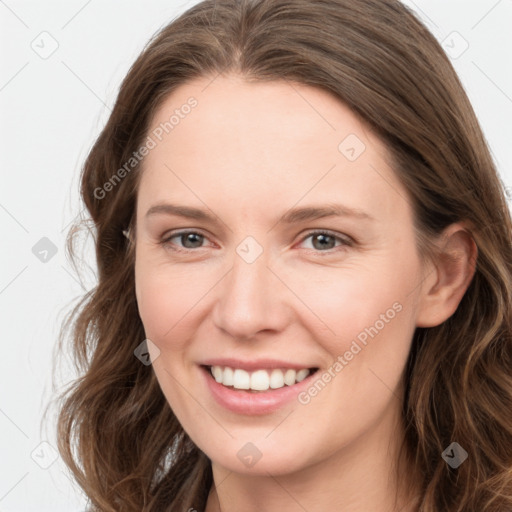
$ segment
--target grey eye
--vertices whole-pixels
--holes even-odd
[[[183,247],[187,249],[193,249],[203,246],[204,236],[198,233],[192,232],[186,232],[188,233],[183,233],[175,235],[170,238],[178,238],[181,242]]]

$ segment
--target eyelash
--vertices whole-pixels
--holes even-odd
[[[307,249],[308,251],[312,251],[317,254],[321,254],[331,255],[339,250],[340,246],[344,248],[353,246],[355,242],[353,239],[347,236],[342,237],[328,230],[316,230],[308,233],[301,239],[301,243],[307,239],[316,235],[327,235],[342,243],[337,247],[323,251],[315,249]],[[172,232],[167,236],[162,239],[159,244],[175,252],[182,253],[190,253],[205,248],[203,247],[199,247],[194,249],[190,249],[178,247],[170,242],[171,239],[188,234],[195,234],[201,236],[205,239],[207,239],[206,235],[198,231],[188,230],[182,230],[184,231]]]

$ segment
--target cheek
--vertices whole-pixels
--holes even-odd
[[[395,403],[400,382],[410,349],[410,343],[415,329],[414,312],[410,290],[405,279],[388,279],[384,276],[370,280],[347,279],[337,286],[331,285],[326,292],[328,296],[335,299],[327,300],[311,291],[309,297],[316,299],[319,315],[335,334],[327,330],[321,335],[317,323],[315,340],[331,358],[328,367],[323,370],[299,398],[305,420],[300,424],[303,431],[315,437],[318,427],[314,418],[322,417],[333,445],[341,445],[358,435],[360,431],[375,423]]]
[[[325,293],[321,294],[313,286],[307,293],[320,317],[329,328],[322,337],[316,339],[330,355],[333,362],[330,368],[330,375],[324,375],[329,381],[330,392],[322,394],[316,404],[326,406],[326,402],[343,398],[344,407],[353,408],[355,416],[362,417],[358,408],[366,404],[369,410],[379,410],[389,397],[390,391],[397,387],[408,357],[410,345],[415,328],[415,303],[412,283],[417,279],[417,267],[413,259],[405,260],[382,266],[380,272],[375,271],[376,266],[365,270],[359,269],[324,288]],[[313,389],[311,396],[304,396],[305,403],[316,394]]]
[[[148,337],[160,338],[163,332],[171,328],[173,319],[171,316],[174,310],[173,297],[166,288],[161,285],[161,282],[155,272],[147,272],[142,266],[136,267],[136,294],[139,312]]]
[[[304,283],[300,293],[308,299],[307,303],[321,322],[309,315],[312,320],[306,327],[310,332],[315,333],[315,340],[332,359],[325,375],[319,375],[318,379],[325,377],[324,384],[315,382],[315,389],[307,390],[300,403],[314,403],[311,410],[318,414],[332,403],[340,403],[344,413],[350,414],[359,421],[373,421],[373,415],[381,411],[398,385],[408,357],[415,328],[415,307],[412,283],[417,279],[417,265],[412,257],[381,264],[379,272],[377,262],[369,268],[358,268],[343,274],[340,279],[315,281],[322,286],[314,286]],[[338,413],[332,410],[334,422]]]
[[[291,272],[282,279],[288,283],[302,303],[297,303],[296,311],[300,320],[310,332],[318,334],[318,340],[329,344],[329,351],[332,355],[342,353],[348,349],[352,340],[358,338],[363,342],[370,336],[365,329],[375,326],[379,332],[390,331],[405,321],[412,311],[408,306],[412,299],[411,284],[416,278],[416,268],[413,262],[393,262],[391,257],[385,261],[376,259],[367,265],[356,265],[339,268],[319,267],[308,273],[308,279],[296,279]]]
[[[143,255],[136,261],[135,272],[136,294],[139,312],[148,338],[153,340],[163,349],[180,350],[186,346],[193,334],[190,323],[197,323],[206,294],[214,285],[217,280],[210,273],[193,271],[190,267],[177,265],[172,267],[168,264],[157,263],[145,260]]]

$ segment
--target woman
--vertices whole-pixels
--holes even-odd
[[[512,324],[511,320],[512,224],[503,189],[471,105],[451,65],[437,41],[406,7],[396,0],[223,0],[201,2],[168,25],[151,41],[125,77],[109,121],[88,156],[83,170],[81,194],[95,225],[99,284],[74,312],[73,351],[84,374],[65,395],[59,420],[60,452],[91,501],[91,511],[291,510],[494,512],[512,509]]]

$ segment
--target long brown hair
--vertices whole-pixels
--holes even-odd
[[[123,235],[123,230],[133,225],[140,164],[112,179],[144,142],[154,112],[171,91],[195,78],[235,72],[252,81],[284,80],[318,87],[335,95],[365,121],[386,143],[394,170],[411,196],[421,254],[430,253],[433,238],[452,222],[467,220],[478,249],[475,275],[456,312],[438,327],[416,329],[405,375],[404,423],[406,431],[403,447],[410,463],[422,472],[420,512],[501,512],[512,509],[512,222],[501,181],[471,105],[452,66],[435,38],[407,7],[397,0],[204,0],[165,26],[148,44],[125,77],[110,118],[87,156],[81,178],[81,194],[93,223],[99,282],[72,312],[63,328],[62,343],[69,330],[72,352],[81,375],[62,395],[58,427],[60,453],[90,500],[91,509],[105,512],[203,510],[213,480],[210,461],[189,439],[162,394],[151,366],[142,365],[133,352],[145,337],[135,298],[133,245]],[[454,440],[468,452],[468,458],[455,470],[440,455]],[[69,247],[72,254],[77,225],[69,232]]]

